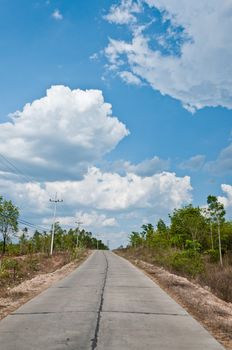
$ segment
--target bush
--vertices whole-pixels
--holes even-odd
[[[232,267],[230,266],[226,266],[222,268],[220,265],[210,264],[208,263],[204,272],[204,273],[199,276],[199,282],[204,286],[206,285],[210,287],[211,291],[217,295],[220,298],[226,301],[227,302],[232,302],[232,285],[231,281],[232,271]]]
[[[17,270],[19,269],[19,265],[17,261],[14,259],[7,258],[9,259],[4,259],[2,263],[2,269],[9,270]]]
[[[203,260],[201,256],[198,252],[191,250],[186,250],[178,252],[177,252],[170,256],[170,266],[173,271],[176,272],[182,273],[188,276],[194,277],[198,274],[204,271],[204,267]]]
[[[185,249],[191,251],[195,251],[200,252],[202,248],[201,244],[196,240],[186,240],[185,245]]]
[[[211,249],[209,250],[208,250],[204,253],[207,255],[208,255],[210,262],[214,263],[219,261],[219,250]]]

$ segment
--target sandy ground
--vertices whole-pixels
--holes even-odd
[[[140,260],[134,259],[130,257],[129,260],[135,265],[141,269],[153,280],[184,308],[197,320],[228,350],[232,350],[232,303],[228,303],[220,299],[210,292],[209,288],[207,286],[203,288],[199,285],[191,282],[186,278],[178,276],[169,272],[164,269]]]
[[[58,269],[53,272],[47,273],[37,274],[34,278],[27,280],[16,286],[7,290],[7,297],[0,296],[0,320],[37,295],[49,287],[54,283],[68,275],[70,273],[82,263],[91,253],[91,251],[85,253],[83,257],[65,265]]]

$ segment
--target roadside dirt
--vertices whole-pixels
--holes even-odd
[[[43,273],[38,273],[35,277],[24,280],[23,282],[13,287],[9,287],[0,294],[0,320],[37,295],[49,287],[54,283],[63,278],[69,274],[81,264],[91,253],[91,251],[86,251],[78,258],[71,262],[60,267],[61,262],[59,258],[55,258],[53,264],[49,266],[43,266]],[[52,272],[46,272],[52,269]]]
[[[190,281],[186,278],[178,276],[169,272],[164,269],[138,259],[134,259],[118,252],[116,253],[127,259],[142,270],[163,289],[184,308],[198,321],[228,350],[232,350],[232,303],[228,303],[220,299],[213,294],[207,286],[203,287]]]

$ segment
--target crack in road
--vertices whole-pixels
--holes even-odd
[[[92,340],[92,344],[91,349],[93,350],[97,348],[98,341],[98,337],[100,326],[100,322],[103,305],[104,299],[104,295],[106,283],[108,272],[109,267],[108,260],[104,252],[103,252],[106,262],[106,268],[104,274],[105,274],[102,287],[100,302],[99,310],[98,311],[97,322],[95,330],[94,338]]]
[[[54,312],[50,311],[40,312],[34,312],[14,313],[13,313],[8,316],[13,316],[30,315],[41,315],[54,314],[58,314],[75,313],[97,313],[97,311],[85,310],[81,311],[83,310],[75,310],[77,311],[73,310],[75,311],[66,311]]]
[[[185,317],[189,315],[187,313],[185,314],[171,313],[151,312],[129,311],[115,311],[117,310],[112,311],[108,310],[104,310],[104,311],[101,312],[104,313],[112,313],[129,314],[136,314],[147,315],[151,315],[168,316],[185,316]]]

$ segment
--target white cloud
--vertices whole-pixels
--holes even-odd
[[[141,6],[138,1],[128,0],[122,0],[120,5],[119,6],[115,5],[112,5],[109,12],[105,17],[105,19],[112,23],[121,24],[125,24],[132,23],[136,21],[136,18],[134,14],[139,13],[140,13],[142,9]]]
[[[16,183],[12,181],[1,179],[0,186],[2,189],[2,194],[7,194],[20,206],[26,206],[32,210],[43,211],[49,210],[51,207],[49,200],[56,191],[63,200],[62,206],[68,206],[71,208],[87,208],[90,210],[118,211],[131,210],[142,208],[150,208],[161,211],[169,211],[187,202],[191,201],[191,186],[189,176],[178,177],[173,173],[164,172],[159,174],[155,174],[149,177],[142,177],[129,172],[126,176],[121,176],[116,173],[104,172],[92,166],[82,180],[78,181],[57,181],[40,183]]]
[[[14,204],[18,206],[22,212],[32,212],[36,214],[43,214],[49,211],[50,204],[49,203],[49,199],[52,194],[47,192],[45,186],[38,183],[32,183],[28,182],[28,183],[17,182],[17,180],[7,180],[3,178],[0,178],[0,191],[3,196],[8,199],[12,200]]]
[[[0,153],[21,164],[21,168],[26,166],[26,172],[43,173],[45,172],[62,177],[63,174],[76,174],[85,171],[87,165],[98,160],[113,149],[129,133],[124,124],[120,122],[117,118],[112,116],[112,109],[111,105],[105,102],[101,91],[97,90],[88,90],[84,91],[79,89],[72,90],[64,86],[52,86],[47,92],[46,96],[25,105],[22,111],[17,111],[11,115],[12,121],[0,124],[0,131],[1,135],[0,144]]]
[[[82,222],[81,227],[87,228],[90,227],[98,228],[105,227],[113,227],[118,226],[117,220],[113,217],[108,217],[104,214],[99,213],[95,211],[87,212],[79,211],[73,216],[59,216],[55,219],[62,225],[75,227],[77,221],[78,221]],[[53,220],[50,216],[49,218],[46,218],[42,220],[43,224],[52,224]]]
[[[82,181],[46,182],[46,189],[51,193],[58,191],[64,200],[70,204],[79,204],[97,209],[112,210],[122,210],[132,208],[141,208],[152,207],[170,210],[181,205],[185,202],[191,200],[191,190],[190,179],[188,176],[181,178],[176,177],[174,173],[165,172],[148,177],[141,177],[132,173],[121,176],[116,173],[103,173],[98,169],[92,166]]]
[[[222,184],[221,187],[222,190],[225,194],[225,196],[219,196],[218,199],[223,205],[224,203],[224,205],[226,209],[230,207],[232,207],[232,186],[227,184]]]
[[[123,72],[119,72],[119,76],[120,76],[122,80],[128,84],[135,85],[141,85],[142,83],[140,78],[139,78],[134,74],[128,71],[121,71]]]
[[[158,173],[169,170],[170,168],[170,160],[168,159],[162,159],[157,156],[152,157],[154,158],[147,159],[135,164],[129,161],[121,160],[112,161],[112,162],[108,161],[104,161],[100,163],[100,168],[105,172],[112,172],[117,173],[124,176],[128,173],[132,173],[141,176],[151,176],[157,173]]]
[[[203,155],[197,155],[190,158],[191,159],[186,160],[181,163],[180,163],[179,167],[182,169],[186,169],[190,170],[195,171],[202,169],[203,166],[205,162],[205,158],[207,158]]]
[[[59,9],[55,9],[53,13],[52,12],[52,16],[54,19],[60,21],[58,20],[63,20],[63,16]]]
[[[110,40],[109,44],[105,51],[111,65],[124,70],[130,71],[148,82],[154,90],[158,90],[164,95],[168,95],[182,102],[183,106],[192,112],[206,106],[223,106],[232,109],[232,45],[231,38],[232,16],[232,3],[226,0],[218,1],[214,0],[210,1],[204,0],[200,1],[168,0],[143,0],[145,13],[154,9],[159,10],[167,29],[165,33],[152,32],[151,27],[148,33],[144,32],[142,26],[133,11],[126,12],[128,20],[117,20],[117,14],[123,6],[124,2],[112,8],[107,18],[111,22],[123,24],[134,22],[128,27],[132,35],[132,40],[127,42],[120,40]]]
[[[139,229],[143,221],[143,217],[149,217],[155,220],[160,217],[166,217],[174,208],[178,208],[191,201],[191,193],[192,189],[189,176],[178,177],[173,173],[165,172],[144,177],[131,173],[126,173],[123,177],[117,173],[103,172],[99,168],[91,167],[82,180],[64,181],[48,181],[40,183],[29,183],[17,182],[16,179],[8,180],[4,178],[5,173],[0,178],[0,192],[5,198],[10,199],[19,207],[22,217],[30,222],[35,222],[41,226],[47,225],[50,226],[53,214],[53,204],[48,201],[57,192],[59,198],[64,200],[57,208],[57,219],[61,224],[66,226],[75,227],[75,221],[82,221],[84,229],[89,229],[93,232],[101,232],[102,236],[106,240],[111,239],[111,247],[119,246],[122,242],[120,232],[126,232],[130,233],[132,229]],[[127,234],[123,234],[123,241],[125,243],[127,239]],[[113,229],[114,234],[111,234]]]
[[[168,170],[170,166],[170,161],[168,160],[160,159],[159,157],[155,156],[154,157],[150,159],[146,159],[140,163],[134,164],[128,161],[119,161],[114,163],[113,168],[117,171],[121,172],[119,171],[123,170],[127,173],[132,173],[141,176],[151,176],[157,173]]]

